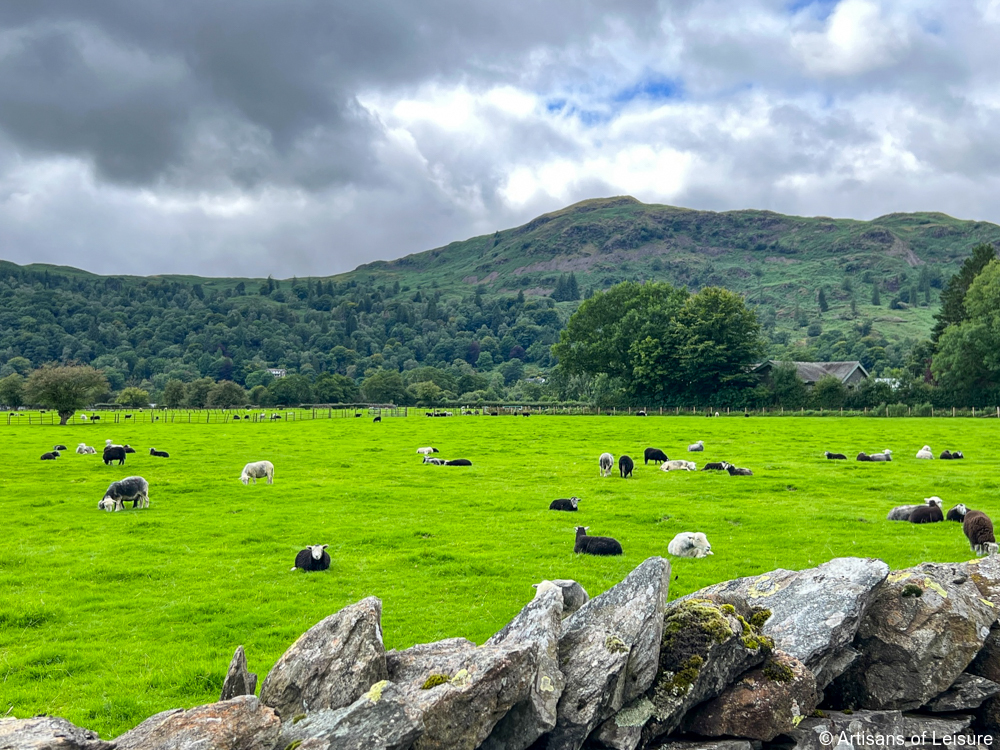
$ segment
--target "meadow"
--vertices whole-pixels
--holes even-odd
[[[54,714],[113,738],[159,710],[216,701],[230,657],[240,643],[261,680],[282,652],[307,628],[347,604],[373,594],[383,600],[383,630],[387,649],[461,635],[481,643],[514,615],[533,594],[531,584],[545,578],[577,578],[593,596],[611,587],[648,556],[665,555],[668,542],[679,531],[704,531],[716,553],[707,559],[672,559],[671,599],[715,582],[779,568],[804,569],[838,556],[874,556],[898,569],[924,561],[961,561],[973,556],[958,524],[914,525],[883,520],[891,507],[938,494],[947,508],[960,501],[997,517],[998,421],[965,419],[751,418],[561,416],[424,418],[318,420],[290,423],[148,424],[0,427],[0,512],[6,521],[0,547],[0,715]],[[725,460],[754,469],[755,476],[660,471],[640,459],[645,447],[661,447],[672,459]],[[151,508],[110,514],[97,510],[108,483],[135,473],[149,480]],[[619,539],[626,553],[618,559],[573,555],[576,524]],[[81,440],[100,449],[107,437],[137,448],[124,467],[105,467],[99,457],[72,453]],[[333,566],[326,573],[289,572],[297,551],[306,545],[328,543]],[[637,462],[634,478],[600,478],[597,460],[602,451],[631,455]],[[262,458],[275,463],[275,483],[244,486],[237,479],[244,463]],[[853,454],[892,448],[896,459],[888,464],[826,461],[823,450]],[[423,465],[416,448],[438,446],[441,457],[472,459],[472,468]],[[965,461],[918,461],[913,455],[923,444],[965,451]],[[550,500],[575,495],[582,499],[577,514],[547,511]],[[71,447],[59,460],[40,463],[39,456],[59,442]],[[705,440],[704,454],[687,454],[688,443]],[[169,460],[150,457],[149,446],[171,453]]]

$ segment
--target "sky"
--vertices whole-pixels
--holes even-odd
[[[525,223],[535,216],[584,199],[629,194],[642,201],[710,210],[768,209],[784,213],[870,219],[890,212],[933,211],[1000,224],[1000,0],[620,0],[614,4],[589,0],[171,0],[4,0],[0,5],[0,260],[67,264],[99,273],[275,277],[328,275]]]

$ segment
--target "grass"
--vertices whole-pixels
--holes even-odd
[[[232,651],[243,643],[251,669],[263,677],[281,653],[309,626],[349,603],[373,594],[383,599],[385,646],[399,648],[455,635],[483,642],[534,595],[530,584],[544,578],[577,578],[593,596],[612,586],[649,555],[666,555],[667,542],[681,530],[705,531],[716,554],[703,560],[672,559],[671,599],[715,582],[779,568],[802,569],[839,556],[879,556],[896,569],[921,562],[968,560],[972,555],[957,523],[916,526],[883,520],[890,507],[936,495],[996,514],[998,481],[992,459],[1000,448],[996,423],[989,420],[821,418],[633,418],[536,416],[530,419],[481,417],[322,420],[296,423],[205,425],[159,424],[0,428],[0,446],[7,467],[0,479],[0,513],[9,521],[0,548],[0,715],[55,714],[112,737],[160,710],[216,701]],[[749,479],[704,473],[664,473],[641,463],[643,448],[655,445],[677,459],[696,438],[707,444],[697,462],[726,459],[755,470]],[[151,508],[106,514],[95,507],[109,482],[136,473],[150,481]],[[65,455],[52,463],[37,458],[57,442],[101,444],[108,436],[139,449],[123,467],[105,467],[98,456]],[[575,524],[620,539],[626,554],[620,558],[580,558],[572,553]],[[289,572],[299,548],[327,542],[333,563],[328,573]],[[604,450],[637,458],[634,479],[600,478],[596,458]],[[275,484],[243,487],[237,479],[244,462],[267,458],[276,465]],[[825,461],[822,451],[867,452],[893,447],[897,459],[888,465]],[[414,450],[427,444],[441,448],[441,456],[470,458],[473,468],[424,466]],[[912,456],[923,444],[966,451],[965,462],[919,461]],[[574,494],[583,499],[576,514],[547,511],[550,500]],[[151,444],[172,454],[166,461],[146,455]]]

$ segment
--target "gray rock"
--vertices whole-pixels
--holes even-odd
[[[273,750],[280,731],[280,721],[272,709],[263,705],[253,696],[240,696],[230,700],[201,706],[186,710],[177,709],[157,714],[115,739],[115,750]]]
[[[393,683],[383,681],[376,684],[364,695],[348,707],[337,709],[325,709],[308,714],[299,720],[286,721],[282,726],[280,739],[275,750],[282,750],[297,741],[303,743],[297,747],[301,750],[313,743],[317,750],[408,750],[425,730],[420,712],[406,703],[403,695]]]
[[[0,718],[0,750],[112,750],[115,745],[101,740],[97,733],[76,726],[62,718],[40,716],[26,719]]]
[[[746,673],[716,697],[698,706],[685,716],[682,725],[684,731],[710,737],[737,736],[769,742],[779,735],[792,731],[800,721],[814,710],[819,702],[814,675],[799,661],[777,650],[763,665]]]
[[[831,682],[850,662],[842,653],[855,636],[865,609],[877,587],[888,576],[889,568],[883,561],[870,558],[837,558],[814,568],[798,571],[779,569],[761,575],[720,583],[691,594],[689,598],[707,599],[733,605],[743,617],[750,617],[753,609],[766,608],[772,613],[763,629],[764,634],[774,639],[776,647],[802,662],[816,675],[817,686],[821,689]]]
[[[326,618],[306,632],[281,656],[268,675],[261,688],[261,702],[275,709],[284,720],[301,713],[326,708],[341,708],[354,702],[375,683],[388,677],[380,622],[382,601],[374,597],[369,597]]]
[[[649,746],[648,750],[753,750],[753,747],[749,741],[732,739],[728,740],[679,740],[667,738],[662,741]]]
[[[1000,684],[979,676],[962,673],[948,689],[926,704],[925,709],[937,713],[953,712],[977,708],[986,700],[1000,693]]]
[[[563,599],[563,617],[567,617],[580,609],[589,600],[589,596],[584,588],[577,581],[570,579],[554,579],[549,581],[560,588]],[[536,589],[542,585],[544,581],[538,584],[532,584]]]
[[[418,644],[402,651],[392,650],[386,653],[388,679],[397,683],[426,678],[430,674],[445,674],[455,662],[455,657],[476,650],[476,644],[464,638],[451,638],[428,644]]]
[[[994,625],[991,629],[982,647],[968,667],[966,671],[972,674],[980,676],[1000,684],[1000,626]]]
[[[863,748],[876,747],[876,737],[884,738],[878,747],[898,747],[910,737],[905,734],[905,726],[902,714],[898,711],[873,711],[859,710],[849,714],[832,711],[825,712],[823,718],[809,718],[802,721],[798,728],[786,734],[795,742],[793,750],[833,750],[837,747],[848,747]],[[845,745],[841,740],[841,734],[849,738],[853,735],[861,735],[866,738],[872,737],[871,744],[853,743],[848,739]],[[888,737],[896,739],[901,738],[890,746]],[[833,736],[832,743],[828,739],[828,734]]]
[[[246,658],[242,645],[237,647],[228,669],[221,693],[220,701],[224,701],[240,695],[255,695],[258,675],[248,672]]]
[[[538,668],[527,699],[516,705],[501,719],[481,746],[482,750],[525,750],[543,734],[556,726],[557,708],[565,683],[559,664],[559,643],[565,589],[557,586],[540,589],[534,600],[524,607],[510,623],[486,642],[485,646],[498,646],[506,643],[523,642],[535,645],[538,658]]]
[[[936,736],[939,738],[946,735],[953,735],[961,733],[970,728],[973,718],[971,714],[958,714],[946,717],[934,717],[917,714],[903,713],[904,734],[908,739],[916,735],[921,735],[924,731],[928,737]]]
[[[866,612],[854,644],[862,654],[827,692],[827,698],[837,705],[877,709],[915,709],[925,704],[951,686],[983,645],[995,616],[993,607],[984,602],[965,565],[928,563],[906,570],[893,572],[877,590]]]
[[[557,724],[547,737],[547,750],[578,750],[596,726],[647,690],[656,676],[663,625],[663,614],[669,583],[670,565],[664,558],[652,557],[643,562],[619,584],[589,601],[577,612],[563,622],[563,633],[559,643],[560,666],[567,683],[558,705]]]

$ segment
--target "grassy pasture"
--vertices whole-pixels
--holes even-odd
[[[838,556],[877,556],[898,568],[921,562],[968,560],[972,555],[957,523],[918,526],[884,521],[889,508],[937,494],[950,506],[959,501],[997,516],[995,457],[1000,453],[997,421],[956,419],[534,417],[482,417],[319,420],[315,422],[211,425],[161,424],[0,428],[0,512],[6,521],[0,547],[0,715],[56,714],[112,737],[162,709],[216,701],[231,653],[241,643],[260,679],[295,638],[326,615],[369,594],[383,598],[385,645],[397,648],[459,634],[480,643],[505,623],[533,594],[530,584],[544,578],[576,578],[594,595],[616,583],[647,556],[664,555],[672,535],[687,530],[706,531],[716,554],[704,560],[674,559],[671,599],[721,580],[782,568],[803,569]],[[724,459],[754,469],[755,477],[660,471],[640,459],[645,446],[702,463]],[[148,478],[151,508],[106,514],[95,507],[109,482],[135,473]],[[622,541],[622,558],[586,558],[573,555],[573,527],[578,523]],[[80,440],[99,447],[109,437],[137,448],[124,467],[105,467],[99,457],[71,453]],[[334,564],[327,573],[290,573],[297,549],[326,542]],[[631,455],[637,462],[634,479],[600,478],[596,458],[604,450]],[[244,462],[267,458],[276,465],[275,485],[242,486],[237,479]],[[890,465],[825,461],[823,449],[852,454],[889,447],[896,453]],[[445,458],[469,457],[473,468],[423,466],[414,449],[434,444]],[[965,450],[965,462],[918,461],[913,456],[922,445]],[[575,494],[583,499],[577,514],[547,511],[550,500]],[[54,462],[39,462],[39,456],[60,441],[72,449]],[[706,453],[687,455],[686,445],[703,438]],[[147,456],[150,445],[171,452],[167,460]]]

